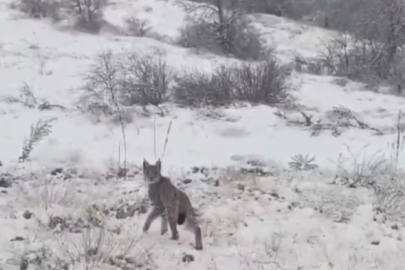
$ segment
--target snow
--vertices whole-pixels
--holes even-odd
[[[383,222],[374,214],[375,199],[371,190],[363,188],[351,188],[335,184],[335,176],[341,173],[338,159],[340,155],[349,158],[353,154],[366,157],[379,151],[388,158],[394,155],[390,146],[396,139],[395,127],[399,111],[405,106],[404,98],[367,91],[364,85],[349,80],[345,86],[337,85],[335,77],[292,72],[290,81],[296,104],[316,121],[325,119],[332,108],[343,106],[355,112],[362,121],[380,130],[382,134],[366,129],[352,128],[335,137],[327,130],[314,137],[304,126],[292,126],[278,116],[279,108],[241,104],[224,108],[191,109],[179,108],[170,103],[160,106],[165,116],[159,116],[155,107],[131,108],[125,112],[133,120],[126,125],[128,176],[126,180],[110,176],[117,167],[119,151],[123,151],[121,129],[115,120],[95,117],[78,111],[74,102],[79,96],[85,73],[100,52],[108,50],[124,58],[132,51],[149,53],[160,49],[173,69],[196,68],[209,72],[218,64],[239,63],[237,60],[181,48],[173,44],[188,17],[176,0],[116,0],[105,9],[105,17],[111,25],[122,26],[126,17],[135,15],[148,21],[154,32],[164,37],[161,41],[148,37],[126,37],[115,33],[87,34],[65,29],[46,20],[33,20],[10,8],[11,1],[0,1],[0,75],[1,79],[0,104],[0,176],[12,181],[11,187],[0,188],[0,269],[19,269],[23,258],[34,260],[37,255],[54,266],[64,262],[72,269],[134,269],[119,268],[120,262],[111,263],[109,258],[124,254],[125,245],[136,244],[126,255],[136,261],[136,267],[149,269],[400,269],[405,261],[401,255],[405,247],[403,240],[405,231],[400,222]],[[193,235],[180,228],[180,241],[173,241],[159,233],[159,222],[154,223],[146,235],[141,230],[146,215],[141,206],[148,205],[141,167],[144,158],[152,162],[156,159],[153,142],[155,121],[157,157],[161,156],[168,126],[172,123],[169,139],[163,162],[163,173],[188,194],[201,216],[204,250],[200,252],[193,250]],[[332,37],[333,32],[271,16],[257,15],[255,24],[270,44],[277,44],[276,53],[280,60],[290,64],[297,55],[311,58],[316,56],[322,41]],[[35,146],[28,162],[18,163],[23,143],[36,121],[54,118],[51,134]],[[66,107],[43,111],[4,100],[10,96],[18,97],[24,82],[30,86],[39,104],[43,100]],[[296,154],[313,154],[319,168],[311,172],[294,171],[287,165]],[[90,267],[84,258],[85,248],[94,243],[101,230],[104,234],[99,263]],[[120,207],[137,206],[133,217],[116,219]],[[105,227],[80,227],[81,221],[93,224],[98,220],[105,221]],[[287,108],[284,112],[287,116],[304,121],[298,112]],[[65,220],[52,230],[50,223],[51,217],[60,217]],[[187,263],[182,261],[184,254],[193,254],[195,261]],[[248,170],[258,167],[265,175],[260,176]],[[400,151],[399,168],[403,168],[403,151]],[[50,174],[56,168],[63,168],[63,173]],[[42,265],[32,269],[58,269]],[[207,169],[203,172],[192,172],[194,167]],[[26,211],[33,214],[31,218],[23,217]],[[81,232],[73,232],[74,228],[81,228]],[[142,113],[149,110],[149,117]]]

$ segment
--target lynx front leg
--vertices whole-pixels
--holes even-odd
[[[177,200],[173,200],[171,204],[172,205],[167,206],[166,209],[166,213],[168,221],[172,234],[171,238],[172,240],[176,240],[180,237],[179,236],[177,229],[177,225],[178,209],[178,202]]]
[[[166,215],[163,214],[161,217],[161,235],[164,235],[168,230],[168,221]]]
[[[148,231],[150,227],[154,220],[158,217],[163,214],[164,209],[158,207],[154,207],[152,211],[148,216],[143,227],[143,231],[146,232]]]

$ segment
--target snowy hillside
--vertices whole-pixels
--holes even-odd
[[[242,60],[180,47],[175,41],[187,19],[186,10],[174,0],[112,0],[104,9],[104,17],[108,25],[98,35],[71,30],[63,23],[55,24],[47,19],[34,19],[11,7],[12,1],[0,0],[0,225],[0,269],[78,269],[284,269],[403,269],[404,236],[403,217],[405,197],[401,193],[402,183],[395,180],[405,166],[404,153],[401,149],[403,123],[398,123],[398,113],[405,108],[405,100],[399,97],[371,92],[361,83],[327,75],[316,75],[292,70],[288,80],[292,101],[283,106],[254,105],[242,103],[219,107],[183,108],[169,101],[157,106],[128,106],[124,108],[126,145],[123,141],[121,124],[116,118],[79,111],[77,104],[88,73],[100,53],[108,51],[120,59],[126,59],[131,52],[143,54],[161,52],[172,70],[197,69],[211,73],[217,65],[239,64]],[[189,195],[201,218],[204,247],[203,251],[193,250],[193,235],[180,228],[180,240],[176,242],[159,233],[160,222],[156,220],[148,234],[142,234],[142,225],[150,209],[141,166],[144,158],[153,163],[162,154],[169,125],[171,126],[163,162],[163,173]],[[334,32],[269,15],[252,15],[255,26],[269,46],[275,46],[276,57],[281,63],[293,66],[297,56],[310,59],[317,57],[322,42],[331,38]],[[156,37],[135,37],[123,34],[124,19],[131,15],[147,20]],[[32,147],[29,157],[21,163],[24,143],[29,139],[31,126],[50,119],[50,133]],[[316,157],[309,166],[293,165],[293,156]],[[125,146],[128,172],[126,177],[118,177]],[[369,188],[351,183],[358,181],[377,183],[381,188]]]

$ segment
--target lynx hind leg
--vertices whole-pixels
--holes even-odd
[[[178,213],[177,224],[179,225],[183,225],[186,219],[187,214],[185,213]]]
[[[202,240],[202,234],[201,229],[198,224],[196,217],[195,218],[194,214],[188,214],[185,221],[185,228],[191,232],[194,233],[195,237],[195,249],[197,250],[201,250],[203,249]]]
[[[166,216],[166,215],[163,214],[161,217],[161,235],[167,234],[166,233],[168,230],[168,220]]]

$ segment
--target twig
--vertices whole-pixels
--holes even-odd
[[[104,52],[100,55],[101,65],[101,72],[105,72],[104,76],[102,76],[103,80],[102,84],[104,84],[106,89],[109,93],[111,97],[112,102],[116,108],[121,128],[122,138],[123,138],[124,156],[123,166],[124,174],[124,178],[126,181],[127,163],[127,148],[126,139],[125,126],[121,111],[120,105],[116,98],[115,94],[116,90],[115,74],[117,73],[116,67],[112,61],[112,56],[110,51],[108,52]]]
[[[157,157],[156,152],[156,116],[154,116],[154,157],[156,161],[156,155]]]
[[[393,169],[397,170],[398,163],[399,159],[399,155],[400,149],[402,145],[403,142],[401,140],[401,124],[402,112],[403,111],[399,110],[397,123],[396,127],[397,135],[395,146],[395,168]]]
[[[170,132],[172,123],[172,121],[170,121],[168,128],[166,137],[164,146],[161,158],[162,162],[163,160],[166,148],[167,145]]]

